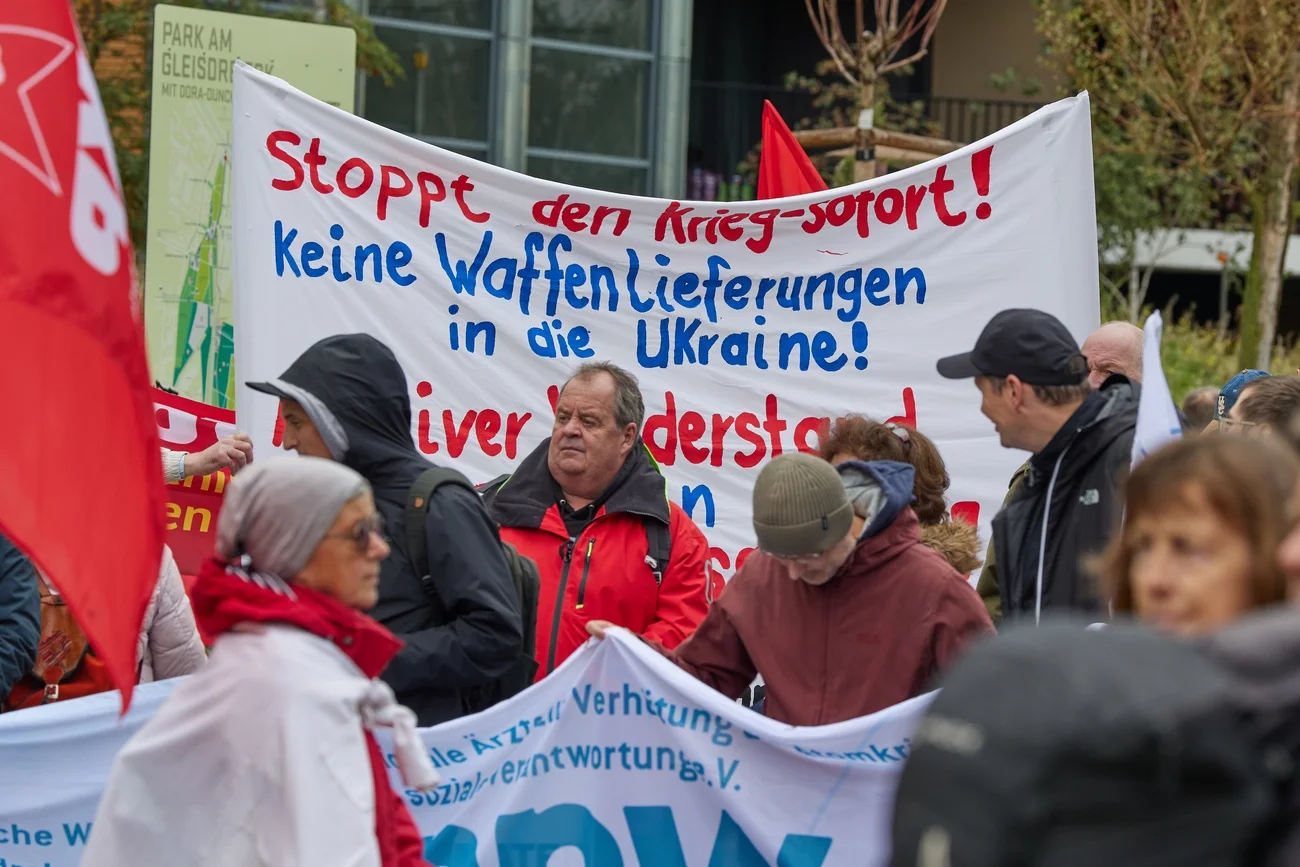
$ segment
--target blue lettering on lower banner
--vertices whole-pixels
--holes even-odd
[[[614,836],[586,807],[576,804],[559,804],[540,812],[531,810],[499,817],[495,828],[498,859],[501,867],[547,864],[552,854],[563,848],[573,848],[581,852],[586,867],[689,867],[670,806],[625,807],[623,811],[636,858],[626,862]],[[723,811],[707,867],[770,867],[748,835],[727,812]],[[477,838],[469,829],[448,824],[436,837],[425,837],[424,858],[440,867],[477,867]],[[787,833],[777,857],[776,867],[822,867],[833,841],[828,837]]]

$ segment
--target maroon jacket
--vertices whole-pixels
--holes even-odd
[[[760,672],[766,685],[765,715],[776,720],[798,726],[824,725],[867,715],[929,691],[935,675],[947,666],[969,642],[994,630],[978,594],[945,558],[920,542],[918,520],[910,507],[904,507],[882,531],[862,539],[839,572],[822,587],[791,579],[777,559],[755,551],[728,584],[695,633],[668,655],[683,669],[730,698],[738,698]]]

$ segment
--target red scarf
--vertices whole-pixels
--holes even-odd
[[[318,591],[297,584],[282,588],[277,578],[262,578],[265,585],[215,556],[204,563],[191,591],[191,602],[199,627],[211,641],[242,623],[275,623],[293,626],[331,641],[369,678],[377,678],[401,647],[402,642],[371,618]],[[382,753],[370,731],[363,726],[375,789],[376,836],[383,867],[425,867],[423,840],[401,798],[392,790]]]

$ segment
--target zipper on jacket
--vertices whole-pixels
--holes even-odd
[[[584,607],[585,589],[587,584],[595,540],[594,537],[588,541],[577,597],[576,609],[581,611]]]
[[[559,583],[554,611],[546,669],[546,673],[550,674],[554,669],[556,660],[558,633],[564,608],[563,603],[575,545],[575,539],[568,539],[561,546],[561,554],[563,565]]]
[[[1061,464],[1069,448],[1068,443],[1059,456],[1053,468],[1046,494],[1040,540],[1035,597],[1035,626],[1039,625],[1041,617],[1044,571],[1044,562],[1051,504],[1051,500]]]

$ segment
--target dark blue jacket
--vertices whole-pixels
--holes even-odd
[[[0,702],[6,697],[19,679],[32,670],[40,633],[40,598],[35,569],[28,559],[6,538],[0,534]]]

